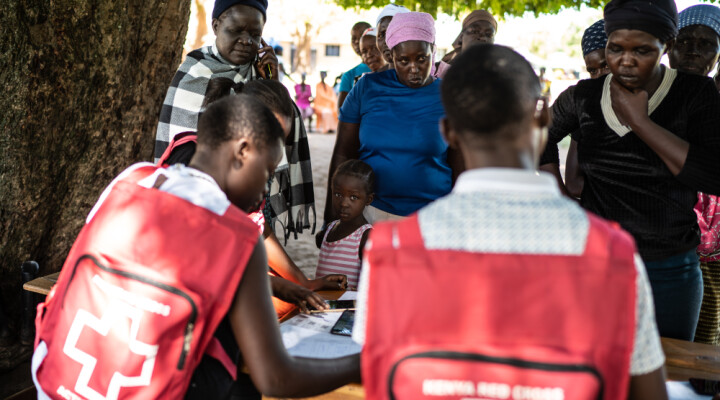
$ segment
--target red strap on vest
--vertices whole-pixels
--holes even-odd
[[[209,343],[205,353],[219,361],[231,376],[233,380],[237,380],[237,365],[227,353],[217,337],[213,337]]]
[[[189,131],[187,132],[183,132],[176,135],[173,138],[163,154],[157,162],[157,166],[165,167],[170,166],[166,164],[167,160],[170,156],[173,150],[179,146],[191,142],[197,142],[197,134],[193,131]]]

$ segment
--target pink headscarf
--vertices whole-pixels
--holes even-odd
[[[435,41],[435,22],[433,18],[430,14],[419,12],[410,12],[406,13],[400,13],[395,15],[388,26],[386,33],[386,44],[391,50],[400,43],[414,40],[427,42],[434,45]],[[431,75],[435,76],[435,48],[433,48],[431,63]]]
[[[435,39],[435,31],[434,20],[430,14],[419,12],[409,12],[405,13],[396,14],[391,21],[386,32],[386,43],[390,49],[403,42],[415,40],[428,42],[434,45]]]

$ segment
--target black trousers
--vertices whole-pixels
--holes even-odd
[[[186,393],[185,399],[190,400],[205,400],[210,399],[233,400],[260,400],[262,396],[260,392],[256,389],[248,374],[238,373],[238,379],[234,381],[222,364],[214,358],[204,355],[200,363],[193,374],[189,387]]]

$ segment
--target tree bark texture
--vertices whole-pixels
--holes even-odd
[[[41,275],[59,271],[68,251],[100,193],[116,174],[134,162],[151,159],[157,122],[164,95],[179,63],[187,27],[191,0],[137,0],[115,1],[85,0],[5,0],[0,8],[0,81],[4,90],[0,95],[0,287],[2,308],[17,322],[20,315],[21,276],[20,267],[24,260],[39,261]]]

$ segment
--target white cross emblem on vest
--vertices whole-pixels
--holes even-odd
[[[121,387],[128,387],[147,386],[150,382],[157,352],[158,346],[141,342],[137,340],[140,324],[143,314],[142,310],[118,300],[113,300],[108,306],[100,319],[84,309],[79,309],[69,331],[63,350],[65,354],[82,365],[74,390],[79,394],[90,400],[116,400]],[[125,376],[118,371],[114,372],[108,386],[107,393],[104,395],[89,387],[89,383],[98,362],[97,358],[79,349],[77,343],[84,328],[88,327],[103,336],[107,336],[111,328],[118,319],[130,318],[131,324],[127,337],[128,350],[133,353],[145,357],[139,376]]]

